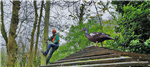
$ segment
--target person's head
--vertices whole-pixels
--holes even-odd
[[[53,35],[57,34],[56,33],[56,30],[54,28],[52,31]]]

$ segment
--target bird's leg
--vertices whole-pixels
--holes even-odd
[[[103,47],[102,41],[101,43],[101,47]]]
[[[98,40],[97,42],[96,40],[96,46],[94,47],[97,47]]]

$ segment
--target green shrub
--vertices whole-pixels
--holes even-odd
[[[118,26],[117,24],[115,31],[116,29],[116,32],[121,32],[121,33],[123,37],[124,38],[118,38],[117,41],[118,39],[117,43],[118,45],[124,47],[124,50],[128,49],[129,51],[130,49],[130,52],[142,53],[146,54],[150,54],[150,47],[149,45],[145,43],[148,38],[149,40],[150,32],[150,22],[149,24],[150,20],[150,9],[144,9],[150,6],[150,2],[146,2],[148,3],[142,3],[142,4],[137,6],[137,7],[131,5],[129,6],[124,6],[123,8],[124,14],[120,17],[119,18],[117,21]],[[119,41],[120,40],[122,41]]]

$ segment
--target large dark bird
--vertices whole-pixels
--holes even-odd
[[[97,43],[101,42],[101,47],[103,47],[102,41],[103,42],[105,40],[113,40],[115,39],[111,38],[109,34],[102,33],[98,32],[94,32],[89,34],[88,31],[89,30],[85,27],[83,28],[82,29],[80,32],[85,31],[85,35],[87,38],[89,40],[95,43],[96,43],[96,47],[97,47]]]

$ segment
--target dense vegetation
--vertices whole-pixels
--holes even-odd
[[[137,7],[137,6],[142,4],[142,3],[146,4],[148,2],[146,1],[112,1],[111,4],[113,4],[117,5],[116,11],[122,14],[124,14],[124,10],[123,7],[129,5],[127,6],[131,6],[131,5],[135,7]],[[145,8],[149,8],[147,7],[142,7]]]
[[[123,37],[121,40],[122,41],[117,41],[117,44],[124,47],[124,49],[128,49],[132,52],[140,53],[149,54],[150,54],[150,40],[149,42],[150,38],[149,40],[150,32],[150,9],[146,9],[149,8],[150,8],[149,6],[150,6],[149,2],[145,3],[144,1],[143,3],[137,6],[131,5],[130,6],[128,5],[123,7],[123,11],[125,12],[121,13],[124,15],[120,16],[120,17],[117,21],[118,26],[116,26],[116,32],[121,32],[121,33]],[[120,40],[120,38],[116,39],[119,40]]]

